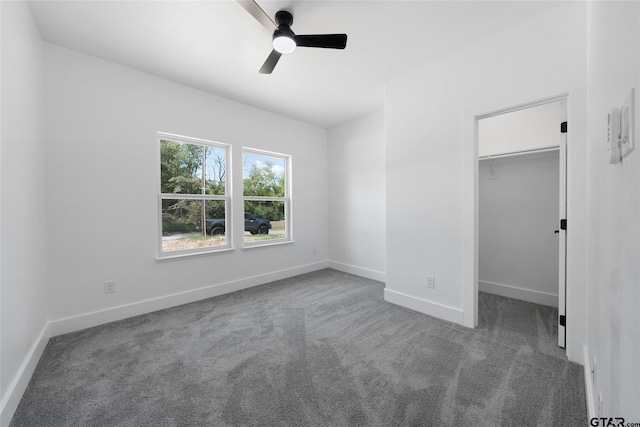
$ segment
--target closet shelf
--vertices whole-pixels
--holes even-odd
[[[480,156],[479,160],[495,159],[511,157],[519,156],[529,154],[533,154],[549,152],[558,151],[560,146],[550,146],[552,147],[547,147],[536,149],[508,152],[494,155],[490,155]]]

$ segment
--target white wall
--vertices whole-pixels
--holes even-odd
[[[468,325],[475,324],[473,304],[475,281],[476,192],[477,150],[475,139],[474,116],[549,97],[568,93],[569,127],[569,162],[584,162],[586,149],[577,142],[583,134],[585,101],[583,92],[586,85],[586,4],[579,2],[566,4],[429,66],[418,69],[389,83],[386,90],[387,134],[387,284],[385,296],[388,300],[430,314]],[[568,299],[575,307],[567,350],[570,360],[582,360],[584,301],[580,299],[578,287],[584,286],[584,257],[581,262],[568,262]],[[584,170],[569,163],[569,186],[578,197],[569,200],[569,223],[575,222],[569,239],[581,240],[587,231],[580,224],[586,202],[580,187],[585,181]],[[436,289],[426,288],[426,275],[436,276]]]
[[[333,268],[382,281],[385,281],[386,261],[386,226],[385,157],[385,122],[384,111],[380,110],[349,121],[329,130],[328,134],[329,146],[328,153],[329,175],[329,256]]]
[[[560,123],[566,120],[566,111],[567,107],[565,101],[558,101],[485,118],[479,121],[478,125],[479,129],[478,154],[480,157],[499,154],[537,149],[560,145],[565,136],[560,131]]]
[[[45,156],[42,42],[26,2],[1,2],[2,75],[1,150],[0,232],[1,338],[0,396],[2,404],[1,425],[7,425],[19,401],[46,341],[47,301],[47,237],[45,199]]]
[[[46,178],[50,265],[50,312],[53,334],[59,333],[214,295],[325,267],[328,253],[327,226],[327,147],[325,130],[218,97],[86,55],[52,45],[45,45],[46,124],[48,172]],[[158,219],[157,208],[158,174],[156,131],[161,131],[232,144],[233,184],[240,195],[242,182],[241,149],[243,145],[292,155],[293,181],[293,235],[295,243],[264,248],[242,249],[242,224],[236,223],[236,248],[234,252],[156,262]],[[105,280],[116,280],[116,293],[104,295],[102,285]],[[234,210],[242,216],[243,202],[237,196],[232,202]]]
[[[588,208],[590,236],[589,243],[589,279],[588,290],[589,322],[588,349],[591,356],[596,358],[595,392],[601,391],[603,396],[602,417],[624,417],[628,423],[640,420],[640,366],[638,362],[640,352],[640,233],[640,148],[636,150],[619,165],[609,165],[606,144],[607,113],[611,107],[620,106],[630,88],[640,89],[640,5],[636,2],[589,2],[589,13],[589,128],[588,144],[589,156],[589,204]],[[636,98],[636,129],[640,128],[639,103]]]
[[[559,239],[553,230],[558,229],[559,197],[559,156],[557,152],[541,153],[479,161],[479,289],[482,291],[552,306],[558,307],[558,281]]]

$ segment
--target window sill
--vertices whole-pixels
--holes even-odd
[[[225,248],[205,251],[192,252],[171,254],[164,254],[155,258],[156,262],[161,262],[187,258],[197,257],[210,255],[214,254],[227,253],[232,252],[236,249],[229,247]]]
[[[287,245],[292,244],[295,242],[292,240],[279,240],[277,241],[271,241],[267,243],[260,243],[246,244],[241,248],[244,250],[249,250],[274,246]]]

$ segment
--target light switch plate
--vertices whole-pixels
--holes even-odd
[[[627,97],[620,109],[620,145],[621,157],[623,158],[629,155],[634,150],[635,146],[635,90],[633,87],[629,92]]]
[[[620,119],[619,108],[615,107],[611,109],[608,117],[607,140],[607,144],[609,156],[609,164],[617,164],[621,162],[620,147],[620,139],[619,135]]]

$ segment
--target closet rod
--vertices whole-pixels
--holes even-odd
[[[537,149],[518,151],[495,155],[488,155],[479,157],[479,160],[494,159],[509,157],[517,156],[525,154],[542,153],[547,152],[558,151],[560,146],[551,146],[553,147],[548,147]]]

